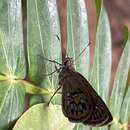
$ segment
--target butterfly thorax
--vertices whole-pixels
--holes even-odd
[[[72,72],[75,72],[74,64],[73,63],[72,58],[65,58],[65,60],[64,60],[62,68],[59,74],[59,81],[60,81],[65,78],[68,77],[74,73]]]
[[[63,63],[63,69],[67,70],[68,71],[75,71],[73,62],[72,58],[67,58],[69,57],[65,58],[64,62]]]

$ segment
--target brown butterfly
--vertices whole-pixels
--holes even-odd
[[[101,98],[92,87],[90,83],[79,73],[75,71],[73,63],[72,58],[66,57],[63,63],[64,64],[60,64],[55,61],[48,60],[50,61],[60,65],[61,66],[58,70],[56,66],[56,70],[59,74],[59,83],[60,87],[59,87],[51,98],[49,102],[50,104],[50,102],[53,97],[57,92],[61,87],[62,89],[62,110],[65,116],[72,122],[80,123],[81,122],[86,125],[94,126],[98,127],[103,126],[109,124],[112,120],[113,119],[111,114],[109,110],[102,99]]]

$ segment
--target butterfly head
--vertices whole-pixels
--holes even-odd
[[[74,63],[72,59],[72,58],[67,57],[67,59],[66,57],[63,63],[63,65],[65,68],[72,69],[70,70],[74,69]]]

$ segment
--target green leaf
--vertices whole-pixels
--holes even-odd
[[[26,65],[24,55],[23,39],[22,24],[21,2],[21,0],[13,1],[15,0],[1,0],[0,3],[0,129],[3,130],[7,130],[9,124],[11,123],[19,117],[23,111],[24,103],[25,92],[24,88],[21,83],[18,82],[19,79],[24,79],[26,74]]]
[[[79,123],[77,124],[76,124],[73,130],[91,130],[89,126],[86,126],[80,123]]]
[[[22,80],[21,83],[23,83],[25,87],[27,93],[32,94],[38,94],[41,95],[39,94],[46,95],[50,93],[50,92],[45,89],[30,83],[31,82],[25,81],[27,80]]]
[[[102,8],[103,4],[103,1],[101,0],[95,0],[96,6],[96,10],[98,18],[99,18]]]
[[[87,14],[84,0],[67,0],[67,39],[67,54],[74,59],[75,65],[76,70],[83,74],[84,76],[88,78],[89,62],[89,47],[85,48],[89,44],[89,42],[88,25]],[[80,56],[79,55],[81,52],[83,53]],[[87,49],[83,52],[82,51],[85,49],[86,48]]]
[[[94,57],[94,61],[91,74],[91,81],[94,88],[95,86],[95,88],[100,96],[101,96],[106,103],[108,102],[109,85],[110,81],[111,73],[111,66],[112,62],[111,53],[112,55],[111,49],[112,51],[111,44],[111,37],[110,26],[107,14],[105,8],[104,10],[103,1],[101,0],[97,0],[96,3],[96,4],[100,4],[98,3],[102,4],[97,6],[100,7],[100,14],[97,15],[99,16],[98,19],[97,29],[96,38],[96,43]]]
[[[57,37],[57,34],[60,38],[60,32],[59,21],[58,17],[56,0],[28,0],[27,3],[27,14],[28,18],[27,23],[27,42],[28,62],[28,79],[37,85],[49,90],[53,90],[58,87],[58,75],[59,74],[55,73],[51,76],[44,76],[46,75],[56,70],[53,62],[50,62],[44,59],[47,58],[50,60],[56,60],[57,62],[61,62],[61,47],[60,42]]]
[[[118,130],[119,128],[118,124],[117,123],[120,119],[121,113],[120,115],[121,109],[121,105],[122,105],[125,92],[126,88],[125,85],[126,87],[127,78],[130,66],[130,37],[129,33],[128,28],[125,28],[126,32],[127,40],[125,40],[126,42],[121,58],[118,66],[116,74],[114,83],[112,93],[110,100],[110,105],[111,111],[114,117],[114,122],[112,127],[111,130]]]
[[[103,0],[96,0],[97,13],[98,17],[97,29],[96,36],[96,43],[94,57],[94,61],[93,66],[91,70],[91,74],[90,77],[92,85],[105,102],[107,104],[108,104],[109,94],[109,88],[111,76],[111,72],[112,56],[111,56],[112,54],[111,49],[112,51],[111,44],[111,37],[110,26],[108,16],[106,11],[103,5]],[[93,128],[93,130],[107,130],[108,128],[109,127],[105,126],[101,128]]]
[[[2,73],[8,76],[14,76],[18,79],[19,77],[20,79],[25,77],[26,70],[25,69],[25,65],[24,50],[22,42],[23,44],[22,26],[21,19],[22,21],[21,14],[15,12],[22,10],[21,9],[21,5],[20,0],[18,2],[18,4],[12,1],[6,3],[9,11],[8,16],[8,21],[7,19],[5,26],[3,27],[2,25],[2,28],[0,24],[0,62],[1,64],[0,69],[0,73]],[[5,27],[9,31],[5,30],[4,31],[4,27]],[[13,7],[12,6],[15,6],[15,8]],[[10,6],[7,5],[12,5]],[[1,11],[0,13],[2,13]],[[2,18],[1,19],[2,21]]]
[[[63,112],[62,114],[61,107],[58,105],[54,105],[50,104],[49,107],[44,104],[39,104],[37,105],[36,105],[32,107],[26,112],[25,112],[17,122],[14,127],[13,130],[69,130],[73,129],[74,125],[74,123],[69,123],[68,119],[64,117]]]
[[[60,38],[59,22],[56,3],[56,0],[28,0],[27,7],[28,18],[27,25],[27,36],[28,42],[27,40],[28,50],[29,70],[29,79],[37,84],[54,88],[55,84],[56,81],[57,83],[57,74],[55,77],[55,73],[52,77],[50,76],[45,76],[43,75],[48,74],[54,71],[55,70],[54,65],[54,63],[52,63],[41,57],[43,57],[47,58],[51,60],[55,60],[56,58],[56,61],[60,62],[61,54],[61,48],[60,43],[56,35],[58,35]]]
[[[128,86],[128,89],[124,99],[123,102],[121,110],[120,114],[121,112],[121,116],[120,117],[122,118],[120,118],[122,125],[122,126],[126,127],[124,126],[128,126],[128,122],[130,115],[130,86]]]
[[[22,84],[18,83],[14,81],[10,82],[12,81],[1,81],[0,84],[0,130],[7,130],[9,124],[10,124],[14,121],[22,114],[23,110],[24,103],[25,91]]]

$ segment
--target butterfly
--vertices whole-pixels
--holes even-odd
[[[54,94],[51,98],[49,102],[50,102],[53,97],[57,92],[61,87],[62,89],[62,110],[64,115],[68,118],[70,122],[79,123],[84,123],[82,124],[98,127],[103,126],[109,124],[113,119],[111,114],[109,110],[104,102],[101,98],[93,88],[91,84],[89,83],[85,77],[75,70],[72,58],[66,57],[63,63],[63,64],[58,63],[55,61],[48,60],[50,61],[60,65],[61,66],[58,70],[56,66],[56,70],[59,74],[59,85],[60,87],[56,90]]]

